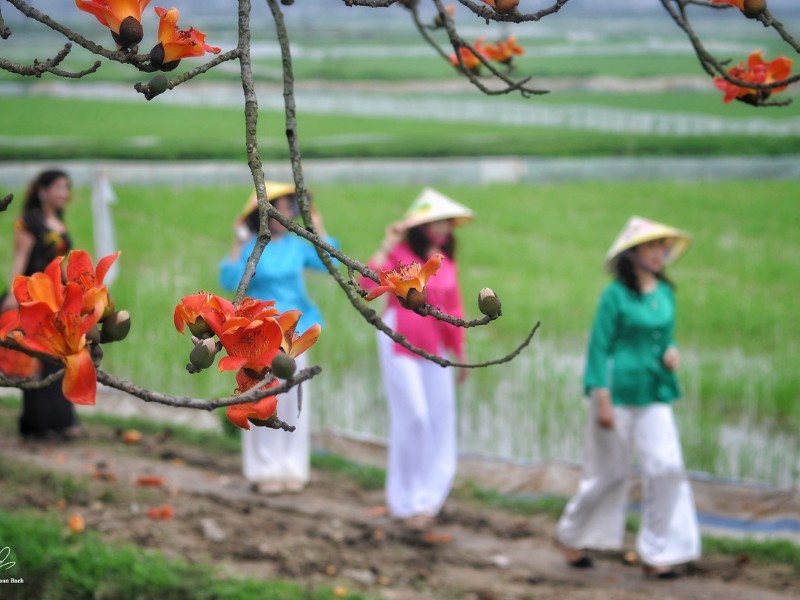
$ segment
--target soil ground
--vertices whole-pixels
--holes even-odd
[[[190,561],[213,563],[223,575],[285,579],[313,586],[337,586],[382,598],[404,600],[436,598],[630,600],[652,597],[671,599],[777,600],[800,597],[800,573],[789,565],[757,563],[746,556],[707,555],[684,569],[682,578],[671,582],[644,579],[640,566],[625,563],[622,553],[594,554],[595,569],[570,569],[550,542],[556,521],[551,513],[524,517],[484,505],[463,493],[454,493],[436,524],[434,538],[410,531],[381,513],[383,490],[363,490],[348,476],[314,469],[311,484],[300,494],[271,496],[253,492],[241,475],[238,454],[220,454],[176,439],[168,430],[144,436],[137,444],[125,444],[115,428],[88,422],[84,438],[68,443],[23,443],[13,435],[0,436],[0,447],[6,472],[16,468],[27,473],[25,479],[6,478],[0,496],[0,510],[13,511],[25,507],[51,514],[55,509],[64,520],[77,511],[105,541],[130,543]],[[78,482],[75,489],[60,503],[46,472],[54,472]],[[147,509],[166,504],[175,508],[172,520],[147,519]],[[135,484],[139,476],[160,476],[166,485],[146,487]]]

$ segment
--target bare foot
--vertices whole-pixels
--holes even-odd
[[[581,549],[568,546],[562,543],[557,537],[553,537],[552,540],[557,549],[561,552],[568,565],[574,568],[589,568],[593,566],[593,563],[590,557]]]

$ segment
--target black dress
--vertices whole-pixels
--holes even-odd
[[[67,434],[69,429],[77,426],[77,416],[72,403],[62,394],[62,382],[60,379],[45,387],[23,390],[23,408],[19,423],[20,434],[24,437],[42,438],[50,434],[63,435]],[[48,228],[40,211],[26,211],[16,223],[14,227],[27,231],[35,237],[35,243],[23,275],[29,276],[34,273],[43,271],[54,258],[67,254],[71,248],[71,241],[68,232],[61,233]],[[43,361],[41,377],[45,377],[63,368],[60,364]]]

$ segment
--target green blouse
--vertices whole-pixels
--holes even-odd
[[[675,304],[673,289],[661,280],[653,291],[638,296],[616,279],[602,293],[589,340],[586,370],[584,380],[585,391],[588,395],[592,388],[610,388],[613,403],[619,405],[642,406],[655,402],[670,402],[681,395],[675,374],[664,367],[662,360],[665,349],[674,344]],[[612,360],[609,386],[609,360]]]

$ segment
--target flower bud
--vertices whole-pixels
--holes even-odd
[[[163,71],[170,71],[175,69],[181,60],[175,60],[165,63],[164,64],[165,53],[163,45],[159,42],[156,46],[154,46],[150,52],[150,60],[153,65]]]
[[[494,291],[487,287],[480,290],[478,297],[478,306],[481,313],[487,316],[497,316],[501,314],[501,301]]]
[[[107,298],[108,302],[101,317],[101,321],[108,317],[116,310],[115,303],[109,293]]]
[[[427,302],[427,297],[425,291],[420,292],[415,288],[409,289],[409,291],[405,299],[405,306],[413,310],[419,308],[423,307]]]
[[[761,15],[766,11],[767,7],[766,0],[744,0],[743,5],[743,11],[745,15],[749,18],[756,18]]]
[[[204,338],[211,337],[212,333],[213,333],[205,320],[201,317],[197,317],[197,318],[193,323],[189,323],[188,327],[191,333],[198,338]]]
[[[87,340],[89,340],[94,344],[99,344],[101,341],[101,336],[100,331],[96,325],[95,325],[86,332],[86,336]]]
[[[281,379],[287,379],[293,376],[296,371],[296,363],[294,359],[286,354],[281,352],[272,359],[271,366],[273,375]]]
[[[131,325],[131,319],[128,311],[123,310],[118,312],[113,313],[102,322],[101,342],[105,343],[119,341],[123,340],[129,333]]]
[[[143,38],[143,28],[141,22],[132,16],[128,16],[120,23],[118,35],[112,31],[112,36],[120,49],[130,49],[137,45]]]
[[[154,76],[147,84],[147,91],[145,95],[146,100],[150,100],[166,91],[168,88],[168,81],[166,76],[162,73],[161,73]]]
[[[502,14],[506,14],[510,13],[514,11],[518,5],[520,0],[495,0],[494,4],[494,8],[496,12]]]
[[[218,351],[216,341],[210,338],[207,338],[196,344],[190,353],[189,360],[194,367],[201,370],[202,369],[209,368],[214,362],[217,351]]]

